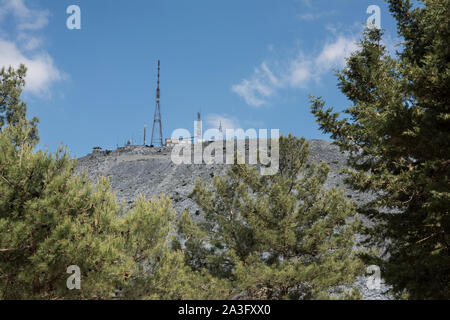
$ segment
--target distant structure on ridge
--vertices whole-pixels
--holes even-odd
[[[194,143],[202,143],[202,124],[200,112],[198,112],[197,115],[197,119],[198,120],[194,121]]]
[[[156,99],[156,103],[154,117],[152,132],[151,141],[151,147],[156,146],[156,145],[163,146],[162,124],[161,123],[160,101],[160,90],[159,86],[160,78],[160,60],[158,60],[158,67],[157,80]],[[155,133],[155,127],[159,125],[159,136],[160,137],[156,138]]]

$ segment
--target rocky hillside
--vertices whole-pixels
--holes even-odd
[[[184,164],[176,165],[171,160],[171,147],[152,148],[144,146],[128,146],[115,150],[98,150],[77,160],[77,172],[86,169],[94,183],[98,177],[102,175],[110,178],[112,188],[116,191],[118,200],[123,200],[130,206],[140,193],[148,198],[157,197],[162,194],[168,195],[173,201],[174,207],[178,213],[185,209],[192,213],[194,217],[198,214],[198,207],[188,196],[193,188],[197,178],[201,178],[209,182],[214,175],[222,175],[229,165]],[[330,142],[321,140],[310,140],[310,160],[315,162],[324,161],[330,166],[331,170],[325,187],[342,187],[347,197],[359,202],[364,202],[370,199],[370,195],[357,193],[345,187],[340,170],[346,166],[346,155],[340,152],[338,148]],[[369,290],[365,284],[366,280],[363,276],[358,282],[365,299],[385,299],[390,298],[381,292],[387,288],[382,286],[381,290]]]
[[[94,182],[101,175],[109,177],[113,188],[116,192],[119,200],[123,199],[130,204],[140,193],[149,198],[165,194],[170,196],[174,202],[175,209],[179,212],[186,208],[194,212],[198,209],[188,196],[198,177],[208,181],[215,175],[222,175],[226,170],[228,165],[185,164],[177,165],[171,161],[171,147],[153,148],[142,146],[127,146],[113,151],[109,150],[94,152],[78,159],[78,172],[85,168]],[[366,201],[369,197],[364,194],[357,194],[345,188],[340,170],[346,165],[346,156],[338,148],[327,141],[319,140],[310,140],[310,161],[318,162],[323,161],[327,162],[331,169],[326,185],[327,188],[336,186],[344,189],[348,197],[358,201]]]

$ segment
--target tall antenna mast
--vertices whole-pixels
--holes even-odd
[[[144,127],[144,137],[143,137],[144,139],[143,143],[144,141],[144,146],[146,146],[146,130],[147,126],[145,124]]]
[[[157,81],[156,98],[156,102],[152,132],[151,141],[151,146],[155,146],[155,142],[161,146],[163,146],[162,126],[161,122],[160,103],[160,90],[159,86],[160,78],[160,60],[158,60],[158,70]],[[159,126],[159,137],[160,138],[156,139],[155,134],[155,128],[158,124]]]
[[[197,112],[197,119],[194,123],[194,143],[201,143],[202,141],[202,125],[201,116],[200,112]]]

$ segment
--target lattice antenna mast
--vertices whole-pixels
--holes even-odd
[[[163,146],[162,126],[161,122],[160,103],[160,90],[159,86],[160,78],[160,60],[158,60],[158,68],[157,81],[156,98],[156,102],[152,132],[151,141],[151,146],[155,146],[155,142],[161,146]],[[156,139],[155,132],[155,127],[159,125],[159,138]]]

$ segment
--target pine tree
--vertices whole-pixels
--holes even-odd
[[[205,273],[195,272],[185,265],[183,252],[172,249],[172,240],[175,228],[175,213],[169,200],[163,197],[147,202],[142,196],[137,200],[134,209],[126,210],[124,205],[118,204],[106,178],[100,178],[94,186],[86,174],[75,175],[75,163],[67,150],[61,147],[55,154],[45,151],[33,151],[38,140],[36,124],[38,120],[26,121],[26,105],[20,100],[26,69],[22,66],[17,72],[11,68],[6,72],[2,68],[0,88],[1,97],[0,108],[5,114],[0,134],[0,299],[111,299],[118,291],[118,299],[198,299],[221,298],[228,294],[226,283]],[[67,286],[67,268],[73,265],[78,266],[81,272],[81,289],[69,290]]]
[[[0,134],[0,233],[0,290],[2,299],[20,299],[109,298],[116,287],[124,281],[126,272],[133,272],[133,262],[124,252],[125,242],[118,231],[120,226],[117,218],[118,206],[106,180],[100,180],[94,188],[86,176],[73,176],[74,164],[66,150],[60,150],[54,155],[44,151],[33,152],[33,144],[25,143],[17,145],[12,141],[27,141],[29,130],[20,120],[18,125],[6,127]],[[73,264],[81,269],[82,290],[69,290],[66,285],[67,268]]]
[[[26,104],[20,98],[25,81],[25,78],[27,70],[23,64],[16,70],[10,66],[7,70],[3,66],[0,72],[0,131],[4,126],[5,124],[16,125],[20,120],[25,118],[27,110]],[[40,140],[37,135],[37,124],[39,120],[36,116],[26,124],[30,127],[29,138],[36,143]]]
[[[399,36],[403,39],[401,52],[391,58],[382,44],[382,32],[378,30],[366,30],[359,50],[348,59],[346,67],[338,73],[339,87],[353,105],[344,111],[350,118],[342,118],[330,108],[325,109],[323,99],[317,98],[312,100],[312,109],[322,130],[330,134],[338,145],[351,153],[348,181],[355,190],[373,193],[377,198],[359,208],[373,223],[366,229],[369,244],[381,248],[379,254],[367,256],[367,261],[381,266],[382,276],[390,284],[397,295],[414,299],[450,299],[450,189],[449,185],[450,155],[449,113],[450,75],[450,52],[448,44],[450,37],[449,0],[428,0],[413,8],[409,0],[388,0],[390,10],[397,22]]]
[[[350,285],[361,270],[361,263],[353,253],[354,238],[358,225],[354,202],[346,200],[342,190],[333,189],[326,191],[323,186],[330,168],[324,163],[316,164],[307,162],[308,154],[307,141],[290,136],[280,138],[280,159],[279,172],[271,176],[261,176],[256,168],[235,163],[224,177],[214,177],[211,187],[198,179],[191,196],[201,208],[200,223],[194,223],[189,212],[183,212],[179,226],[179,233],[184,236],[186,249],[186,261],[195,271],[208,270],[215,278],[226,279],[239,297],[254,299],[309,299],[330,297],[334,293],[336,298],[344,292],[337,290],[338,286]],[[353,291],[353,298],[358,296],[357,291]]]
[[[170,299],[197,300],[226,298],[230,290],[225,281],[215,278],[204,272],[194,272],[185,264],[184,254],[179,248],[171,249],[175,237],[176,227],[176,213],[169,198],[162,197],[157,201],[146,201],[144,197],[140,196],[134,207],[123,220],[122,234],[126,240],[126,250],[136,264],[137,269],[129,278],[129,284],[123,288],[121,296],[126,299]]]

